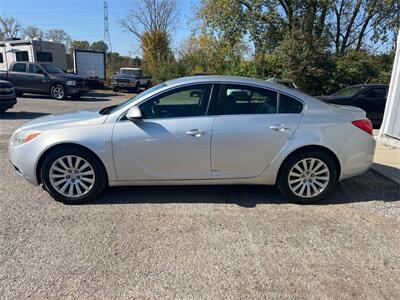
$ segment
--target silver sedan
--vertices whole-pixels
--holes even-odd
[[[16,172],[35,185],[41,184],[57,200],[67,203],[80,203],[97,197],[108,186],[149,185],[184,185],[239,184],[276,185],[289,200],[298,203],[314,203],[326,197],[340,180],[366,172],[371,167],[375,146],[371,123],[361,109],[327,104],[300,92],[277,84],[254,79],[222,76],[198,76],[171,80],[153,87],[118,106],[106,107],[100,110],[90,110],[36,118],[15,131],[9,143],[9,155]]]

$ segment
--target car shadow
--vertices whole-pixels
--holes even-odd
[[[27,120],[37,118],[43,116],[48,115],[47,113],[37,112],[18,111],[18,112],[11,111],[7,111],[1,114],[0,115],[0,119],[11,120],[22,119]]]
[[[224,185],[220,186],[206,186],[156,186],[116,187],[108,188],[102,196],[87,204],[94,205],[127,204],[141,204],[146,203],[157,204],[180,203],[195,203],[234,204],[251,209],[259,204],[281,204],[290,203],[292,202],[283,197],[277,188],[273,186],[240,185],[228,186]],[[342,181],[336,187],[334,192],[323,201],[315,205],[332,205],[361,202],[378,201],[383,201],[387,202],[400,201],[400,186],[377,173],[370,171],[363,175]]]
[[[114,93],[110,94],[92,93],[87,93],[78,98],[72,96],[67,98],[63,100],[59,100],[53,99],[50,95],[34,94],[25,94],[17,98],[17,101],[24,100],[24,98],[36,99],[54,101],[69,101],[96,102],[103,102],[112,101],[112,97],[118,96],[118,94],[114,94]]]

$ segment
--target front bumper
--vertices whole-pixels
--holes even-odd
[[[8,109],[13,107],[17,102],[15,94],[14,95],[10,95],[8,96],[0,95],[0,110]]]
[[[111,86],[113,87],[128,88],[132,88],[136,87],[137,82],[121,82],[111,81]]]
[[[67,86],[67,91],[68,95],[74,95],[87,93],[89,91],[89,87],[87,86],[81,87],[71,86]]]
[[[38,182],[36,174],[36,161],[32,158],[36,156],[33,156],[31,152],[30,155],[26,155],[31,151],[24,146],[25,145],[15,146],[9,145],[9,160],[18,175],[23,177],[25,179],[30,183],[36,186],[38,185]]]

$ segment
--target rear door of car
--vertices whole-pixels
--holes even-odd
[[[18,62],[13,64],[10,70],[8,75],[9,79],[15,86],[18,90],[29,90],[28,84],[27,63],[22,62]]]
[[[279,153],[286,144],[297,128],[302,117],[303,103],[286,95],[260,87],[238,84],[222,84],[220,90],[219,98],[220,103],[214,124],[211,146],[211,158],[212,174],[214,179],[256,177],[262,173]]]

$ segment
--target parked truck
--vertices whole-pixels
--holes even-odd
[[[151,76],[145,76],[141,68],[120,68],[119,72],[111,77],[111,85],[114,91],[118,91],[121,89],[133,90],[137,93],[139,93],[141,88],[148,89],[151,84]]]
[[[85,78],[90,88],[104,87],[104,82],[106,79],[106,53],[102,51],[84,50],[75,49],[73,53],[74,69],[74,73],[80,76]]]
[[[9,71],[0,71],[0,79],[10,81],[15,87],[17,95],[20,96],[25,92],[41,94],[49,94],[54,98],[59,100],[64,99],[68,96],[78,98],[89,90],[89,88],[84,78],[73,74],[69,74],[57,67],[51,64],[24,62],[14,62],[9,67]]]

